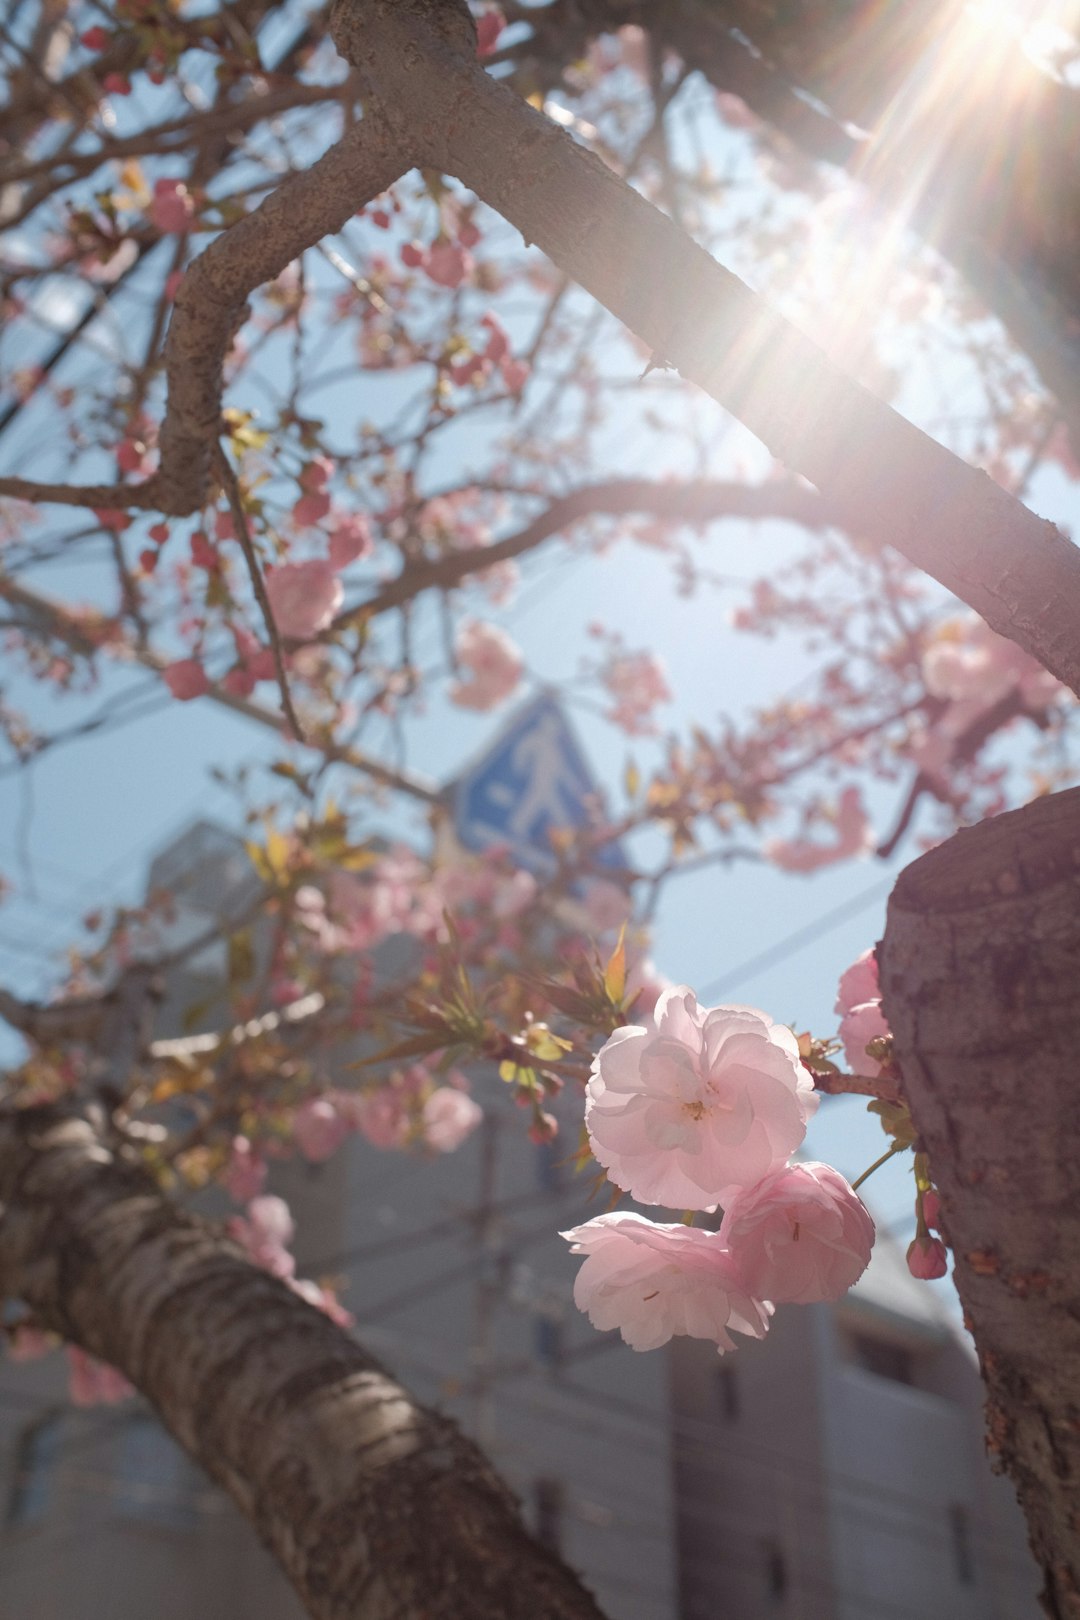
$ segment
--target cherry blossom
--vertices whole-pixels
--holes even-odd
[[[852,1072],[875,1078],[880,1074],[884,1065],[867,1053],[866,1048],[871,1041],[888,1036],[890,1032],[879,999],[854,1006],[847,1011],[841,1020],[839,1034],[844,1047],[845,1060]]]
[[[618,1328],[625,1343],[637,1351],[655,1350],[677,1335],[714,1341],[721,1353],[735,1348],[731,1331],[762,1339],[767,1329],[772,1307],[747,1293],[731,1257],[717,1235],[681,1225],[656,1224],[637,1214],[616,1212],[602,1215],[561,1234],[572,1246],[573,1253],[587,1256],[575,1280],[574,1301],[600,1332]]]
[[[233,1138],[223,1180],[227,1193],[234,1203],[242,1205],[250,1202],[261,1193],[265,1184],[267,1169],[266,1163],[256,1151],[248,1138],[238,1134]]]
[[[424,1104],[421,1118],[424,1140],[428,1146],[442,1153],[454,1152],[479,1124],[483,1116],[483,1110],[466,1092],[452,1085],[437,1087]]]
[[[267,593],[279,633],[287,637],[301,640],[314,636],[327,627],[341,606],[343,599],[343,587],[331,563],[322,559],[284,564],[266,571]]]
[[[477,19],[477,45],[478,55],[482,58],[493,53],[499,36],[505,26],[505,19],[498,9],[489,9]]]
[[[473,261],[471,255],[457,243],[442,238],[430,248],[424,258],[422,266],[430,279],[439,285],[451,289],[460,286],[473,270]]]
[[[601,680],[614,701],[614,708],[607,714],[610,720],[631,735],[646,734],[652,730],[652,711],[658,705],[670,701],[671,697],[662,660],[655,653],[616,653],[603,672]]]
[[[331,567],[337,571],[341,571],[356,561],[371,554],[374,549],[374,542],[367,519],[362,514],[350,513],[340,517],[330,535],[329,546],[329,560]]]
[[[407,1139],[409,1126],[405,1091],[400,1087],[389,1084],[377,1088],[367,1089],[350,1099],[352,1117],[355,1127],[375,1147],[385,1150],[403,1147]]]
[[[807,1121],[819,1104],[808,1072],[801,1063],[794,1034],[761,1011],[743,1006],[702,1008],[691,990],[681,985],[663,993],[656,1003],[655,1024],[618,1028],[595,1057],[588,1086],[585,1119],[593,1154],[615,1184],[643,1202],[687,1209],[712,1208],[730,1188],[752,1184],[784,1162],[803,1140]]]
[[[183,180],[162,178],[156,181],[149,211],[151,222],[164,234],[182,234],[188,231],[195,212],[195,202]]]
[[[838,1299],[858,1278],[868,1265],[874,1240],[874,1223],[865,1207],[841,1173],[823,1163],[808,1161],[782,1166],[751,1187],[740,1189],[727,1202],[719,1235],[733,1255],[743,1280],[751,1294],[780,1303],[810,1303]]]
[[[855,1007],[880,998],[879,974],[876,953],[872,947],[864,951],[841,976],[834,1011],[841,1016],[845,1015]]]
[[[135,1393],[127,1379],[113,1367],[89,1355],[77,1345],[69,1343],[66,1347],[69,1369],[68,1393],[72,1404],[79,1407],[87,1407],[102,1404],[114,1404],[131,1396]]]
[[[495,707],[512,694],[520,679],[524,665],[519,650],[509,636],[495,626],[481,621],[467,621],[459,628],[455,641],[455,655],[457,660],[469,673],[466,678],[453,684],[449,694],[451,700],[459,706],[483,712]]]
[[[162,670],[162,676],[173,697],[181,701],[190,701],[210,691],[210,683],[202,665],[196,658],[189,658],[171,663]]]
[[[288,1251],[295,1234],[294,1223],[286,1201],[275,1195],[265,1194],[251,1200],[245,1216],[233,1217],[228,1224],[229,1233],[245,1250],[255,1263],[279,1278],[291,1278],[295,1270],[295,1260]]]
[[[351,1124],[330,1096],[306,1099],[295,1111],[292,1120],[292,1135],[303,1156],[311,1162],[321,1162],[331,1157],[349,1134]]]
[[[806,838],[787,840],[772,839],[766,842],[762,851],[765,858],[785,871],[807,874],[838,861],[870,853],[874,846],[874,839],[858,787],[847,787],[841,795],[835,817],[835,840],[828,844],[818,843]]]
[[[584,884],[583,907],[588,928],[593,934],[603,934],[619,928],[628,921],[632,910],[630,897],[625,890],[616,884],[604,879],[590,878]]]

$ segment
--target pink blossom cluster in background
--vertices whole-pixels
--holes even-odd
[[[649,1024],[617,1029],[597,1054],[588,1087],[585,1118],[591,1149],[614,1183],[640,1202],[687,1210],[725,1209],[719,1232],[655,1223],[637,1214],[612,1212],[562,1234],[586,1258],[575,1282],[575,1301],[599,1329],[619,1328],[626,1343],[638,1349],[656,1348],[678,1333],[714,1341],[721,1352],[734,1348],[731,1331],[761,1338],[777,1302],[807,1303],[837,1298],[860,1277],[869,1260],[875,1230],[868,1212],[844,1178],[827,1164],[791,1162],[819,1101],[792,1032],[755,1008],[701,1007],[692,991],[682,985],[661,993]]]
[[[831,842],[819,843],[804,837],[791,840],[772,839],[766,842],[762,851],[765,858],[785,871],[807,874],[842,860],[869,854],[874,848],[873,831],[864,808],[860,791],[857,787],[848,787],[842,792],[835,814],[835,836]]]
[[[615,704],[606,717],[630,735],[644,735],[654,731],[653,710],[659,705],[669,702],[672,695],[668,685],[663,661],[655,654],[647,652],[616,652],[602,671],[601,680]]]
[[[470,620],[462,624],[457,633],[454,646],[456,661],[468,674],[453,684],[449,694],[451,701],[462,707],[485,713],[507,699],[516,688],[523,670],[523,661],[516,645],[506,633],[495,626],[482,621]]]
[[[943,784],[963,737],[1005,699],[1014,697],[1019,711],[1040,715],[1064,694],[1062,684],[1015,643],[996,634],[974,613],[939,624],[936,635],[922,654],[922,675],[928,694],[942,702],[944,708],[912,738],[911,754],[917,765],[929,776]]]

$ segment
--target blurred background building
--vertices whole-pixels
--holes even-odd
[[[984,1458],[981,1386],[968,1340],[943,1300],[908,1275],[901,1250],[882,1232],[868,1274],[839,1305],[779,1310],[767,1339],[721,1359],[710,1345],[684,1339],[644,1356],[593,1330],[571,1303],[575,1262],[557,1232],[586,1216],[584,1181],[563,1164],[566,1138],[542,1148],[527,1140],[523,1118],[495,1077],[473,1086],[486,1120],[458,1153],[433,1159],[378,1151],[357,1137],[326,1165],[281,1164],[272,1183],[296,1215],[298,1275],[339,1277],[359,1334],[419,1398],[452,1412],[486,1449],[517,1492],[534,1530],[579,1569],[612,1620],[943,1620],[1036,1620],[1038,1579],[1010,1485],[992,1476]],[[34,1620],[299,1620],[297,1600],[228,1500],[193,1467],[139,1401],[82,1410],[69,1405],[62,1357],[20,1366],[0,1362],[0,1617]],[[255,904],[259,888],[238,838],[200,821],[153,861],[148,881],[177,895],[173,942],[208,941],[173,978],[161,1013],[163,1033],[177,1030],[184,1007],[210,1007],[220,989],[225,961],[215,925]],[[566,1099],[569,1139],[573,1141],[580,1099]]]

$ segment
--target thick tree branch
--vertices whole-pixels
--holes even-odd
[[[1071,790],[962,832],[903,872],[891,900],[881,957],[884,1006],[894,1037],[904,1090],[940,1192],[957,1283],[989,1390],[987,1413],[991,1450],[1016,1483],[1045,1580],[1044,1608],[1056,1620],[1080,1617],[1080,1529],[1076,1509],[1080,1462],[1080,1120],[1076,1104],[1077,1055],[1080,1049],[1080,790]]]
[[[432,9],[426,0],[337,0],[331,27],[339,50],[376,85],[382,109],[423,140],[422,162],[451,173],[510,221],[665,359],[743,421],[782,462],[814,482],[845,527],[900,550],[1080,694],[1080,555],[1061,533],[849,378],[818,347],[689,239],[681,229],[541,114],[487,75],[468,51],[465,31],[447,43],[451,6]]]
[[[80,486],[38,483],[20,478],[0,478],[0,494],[26,500],[109,509],[151,509],[182,517],[196,511],[205,503],[212,456],[220,428],[223,366],[233,340],[247,313],[246,299],[253,290],[278,276],[295,257],[328,235],[336,234],[350,217],[407,171],[415,160],[409,142],[381,118],[368,115],[308,170],[293,174],[254,211],[215,239],[187,270],[178,291],[166,345],[167,405],[160,435],[161,462],[158,471],[141,485]]]
[[[674,524],[707,524],[723,518],[789,521],[813,530],[832,525],[826,505],[816,491],[794,482],[753,485],[714,480],[692,480],[671,483],[639,478],[625,478],[583,487],[555,500],[520,531],[488,546],[451,552],[431,562],[412,564],[369,599],[340,613],[330,629],[369,619],[416,599],[425,589],[452,589],[466,578],[523,555],[577,523],[595,516],[651,515]]]
[[[109,1150],[87,1120],[47,1108],[0,1114],[0,1294],[24,1300],[38,1321],[124,1371],[182,1445],[231,1496],[276,1556],[314,1620],[399,1620],[404,1613],[442,1620],[603,1620],[595,1602],[570,1571],[526,1534],[513,1497],[477,1448],[447,1418],[421,1407],[361,1346],[277,1279],[256,1268],[211,1226],[173,1208],[144,1174]]]

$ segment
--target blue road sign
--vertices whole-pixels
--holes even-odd
[[[470,850],[481,851],[496,844],[505,845],[519,864],[537,874],[549,874],[558,867],[550,834],[559,829],[583,829],[594,823],[600,794],[584,755],[558,703],[551,696],[542,695],[521,709],[482,759],[459,778],[454,791],[455,828],[459,841]],[[629,865],[624,849],[615,841],[598,848],[592,859],[602,868],[621,869]]]

